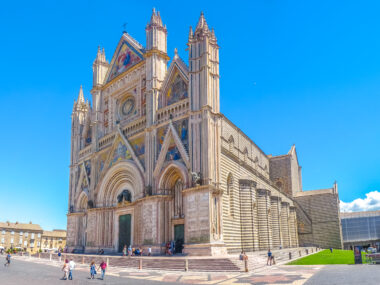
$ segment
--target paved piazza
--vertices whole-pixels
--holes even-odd
[[[380,267],[373,265],[341,265],[319,266],[289,266],[283,265],[263,268],[252,273],[207,273],[155,271],[141,271],[114,267],[108,269],[105,281],[97,279],[89,280],[89,267],[81,264],[76,267],[73,281],[66,281],[72,284],[186,284],[296,284],[318,285],[329,284],[380,284]],[[61,278],[63,273],[60,269],[61,264],[53,261],[31,258],[15,257],[10,268],[0,267],[0,284],[25,284],[29,285],[40,284],[63,284]]]

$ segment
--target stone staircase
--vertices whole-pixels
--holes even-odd
[[[93,261],[97,264],[106,261],[110,267],[114,267],[130,269],[139,269],[140,267],[145,270],[181,271],[187,270],[201,272],[235,272],[244,271],[244,262],[239,259],[239,254],[219,257],[186,257],[182,256],[162,257],[153,256],[149,257],[145,256],[141,257],[129,257],[101,255],[62,254],[61,261],[65,259],[72,259],[79,264],[89,264]],[[306,255],[306,251],[310,254],[316,252],[316,247],[310,248],[296,248],[277,250],[272,251],[277,264],[283,264],[300,257],[300,252],[302,257]],[[249,271],[262,269],[266,267],[267,255],[267,251],[248,252],[248,265]],[[46,259],[50,259],[54,261],[60,260],[57,254],[42,253],[33,255],[34,257]],[[289,259],[289,252],[292,256],[292,260]]]

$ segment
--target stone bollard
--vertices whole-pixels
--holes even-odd
[[[109,266],[109,257],[107,257],[106,262],[107,266]]]
[[[307,256],[308,254],[308,249],[305,249],[306,253]]]
[[[84,264],[84,256],[82,256],[82,264]]]
[[[139,270],[142,270],[142,259],[139,259]]]
[[[289,254],[289,259],[292,259],[292,255],[290,251]]]
[[[50,252],[49,259],[51,262],[52,260],[52,254]]]
[[[244,260],[245,266],[245,272],[246,272],[250,271],[248,269],[248,259],[246,259]]]
[[[185,259],[185,270],[187,273],[188,269],[188,259]]]
[[[313,253],[313,248],[311,248],[311,253]]]
[[[299,251],[299,256],[301,257],[302,256],[301,251],[300,249]]]

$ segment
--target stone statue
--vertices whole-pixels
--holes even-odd
[[[201,174],[200,172],[196,173],[197,172],[191,172],[192,180],[193,187],[194,186],[200,186],[201,184]]]
[[[120,203],[124,201],[131,202],[131,194],[129,190],[124,190],[117,196],[117,200],[119,204]]]

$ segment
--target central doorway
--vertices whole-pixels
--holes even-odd
[[[125,215],[120,215],[119,218],[119,247],[118,251],[121,252],[126,244],[127,248],[131,243],[131,214],[127,214]]]
[[[174,231],[175,249],[175,253],[182,253],[184,241],[184,224],[174,225]]]

